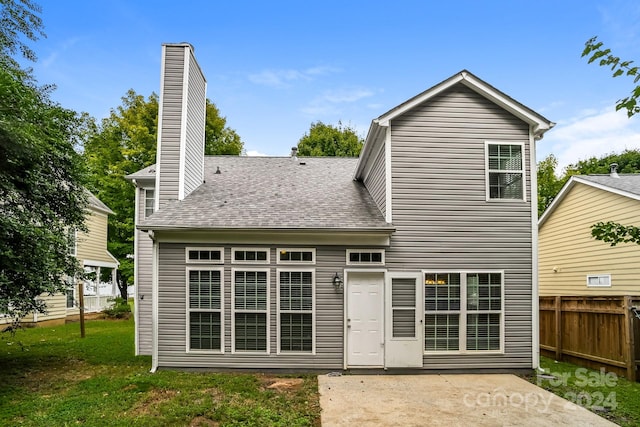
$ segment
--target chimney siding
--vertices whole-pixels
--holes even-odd
[[[192,45],[182,43],[180,44],[164,44],[162,52],[161,85],[159,104],[159,112],[156,187],[156,209],[160,209],[167,202],[173,200],[182,200],[203,183],[206,98],[206,80],[195,58]]]

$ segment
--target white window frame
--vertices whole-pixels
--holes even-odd
[[[270,338],[271,334],[270,328],[271,324],[270,318],[271,312],[271,295],[270,268],[264,268],[240,267],[231,269],[231,353],[234,354],[261,355],[270,354],[271,344]],[[266,272],[266,282],[267,286],[266,293],[267,297],[266,304],[266,311],[248,310],[237,310],[235,307],[235,277],[236,271],[253,272]],[[266,351],[254,351],[236,350],[235,345],[235,316],[236,312],[253,313],[266,313]]]
[[[587,287],[594,288],[608,288],[612,286],[611,276],[610,272],[605,274],[590,274],[586,276],[586,283]],[[592,279],[593,278],[598,278],[599,283],[602,279],[606,279],[607,283],[605,284],[601,284],[593,285],[595,284],[590,284],[590,279]]]
[[[385,266],[385,249],[346,249],[346,265],[351,266]],[[350,255],[353,253],[381,253],[381,262],[366,262],[358,261],[356,262],[350,261]]]
[[[459,314],[459,350],[441,351],[428,351],[424,350],[425,337],[423,341],[423,354],[428,355],[474,354],[504,354],[505,344],[505,274],[504,270],[458,270],[454,269],[448,270],[422,270],[422,286],[424,290],[424,278],[425,274],[460,274],[460,310],[451,310],[431,311],[427,312],[424,308],[425,306],[426,292],[423,291],[422,302],[422,317],[424,323],[425,314]],[[492,273],[501,274],[501,308],[499,312],[494,310],[467,310],[467,274],[490,274]],[[500,344],[498,350],[466,350],[467,328],[467,314],[500,314]]]
[[[316,337],[317,333],[316,324],[316,277],[315,268],[292,268],[280,268],[276,269],[276,282],[277,320],[277,354],[298,355],[316,355]],[[312,347],[311,351],[293,351],[281,350],[281,324],[280,313],[309,313],[309,310],[290,310],[282,311],[280,305],[280,272],[311,272],[312,276],[312,308],[310,312],[312,316]]]
[[[142,189],[143,195],[143,200],[144,204],[143,209],[143,218],[145,219],[155,212],[155,188],[144,188]],[[153,202],[151,208],[151,214],[147,214],[147,201],[151,199]],[[148,194],[149,192],[153,192],[153,197],[149,199]]]
[[[222,267],[194,266],[186,266],[185,280],[186,284],[185,288],[186,320],[186,340],[185,344],[186,348],[186,353],[224,354],[225,350],[225,324],[224,320],[225,316],[224,309],[225,305],[224,300],[225,289],[224,268]],[[219,271],[221,284],[220,309],[190,309],[190,292],[189,273],[192,271]],[[219,350],[213,349],[191,349],[190,344],[190,316],[191,312],[220,312],[221,328],[221,347]]]
[[[257,265],[266,265],[270,264],[270,248],[260,247],[234,247],[231,251],[231,263],[234,264]],[[235,257],[236,252],[259,252],[266,251],[266,260],[236,260]]]
[[[77,256],[78,238],[78,233],[77,229],[73,228],[68,231],[67,235],[70,239],[71,235],[73,235],[73,246],[69,245],[68,246],[67,248],[69,255],[76,257]]]
[[[224,264],[224,247],[185,247],[185,262],[188,264]],[[220,251],[220,260],[191,260],[189,257],[189,251]]]
[[[276,264],[284,264],[307,265],[316,265],[316,248],[298,248],[282,247],[276,249],[276,257],[277,259]],[[281,260],[280,256],[282,252],[311,252],[312,256],[312,261],[305,261],[299,260],[301,261],[291,260]]]
[[[485,185],[486,201],[500,201],[498,202],[507,201],[527,201],[526,196],[527,185],[526,174],[526,159],[525,142],[506,141],[485,141]],[[514,174],[519,173],[522,175],[522,198],[517,199],[509,198],[490,198],[490,173],[510,173]],[[489,169],[489,145],[517,145],[521,147],[522,159],[520,170],[502,169]]]

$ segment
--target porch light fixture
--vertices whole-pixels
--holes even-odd
[[[336,272],[332,280],[333,285],[336,291],[341,290],[343,287],[343,281],[340,277],[338,273]]]

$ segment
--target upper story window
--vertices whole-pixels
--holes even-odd
[[[270,260],[269,253],[269,248],[232,248],[232,263],[243,264],[269,264]]]
[[[224,262],[224,248],[218,247],[213,248],[209,247],[188,247],[185,249],[186,255],[186,263],[198,263],[221,264]]]
[[[69,228],[67,232],[68,253],[73,256],[77,256],[77,230],[74,228]]]
[[[311,248],[278,248],[277,251],[278,256],[277,263],[280,264],[315,264],[315,249]]]
[[[385,251],[382,249],[367,249],[363,250],[359,249],[348,249],[346,252],[346,265],[359,265],[363,264],[370,265],[384,265],[385,262],[384,257]]]
[[[144,198],[145,204],[144,217],[146,218],[150,216],[154,212],[155,198],[155,193],[154,189],[145,189],[144,192]]]
[[[587,275],[587,287],[611,287],[611,274],[602,274],[600,275]]]
[[[498,143],[486,142],[485,152],[486,160],[486,174],[487,200],[505,199],[518,200],[525,200],[525,179],[524,144],[520,143]]]

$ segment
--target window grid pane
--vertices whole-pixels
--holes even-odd
[[[221,307],[221,288],[220,271],[216,271],[202,270],[203,271],[189,270],[189,309],[210,309],[219,310]]]
[[[280,310],[284,311],[293,310],[298,311],[303,310],[312,310],[313,301],[312,276],[312,272],[280,272],[280,279],[279,283],[280,289]]]
[[[500,350],[500,314],[494,313],[467,314],[467,337],[466,344],[468,350]]]
[[[221,312],[190,312],[190,349],[221,350]]]
[[[155,195],[155,191],[153,190],[145,190],[145,218],[151,215],[154,211]]]
[[[501,275],[492,273],[485,273],[481,274],[467,274],[467,309],[470,310],[499,311],[502,307],[501,284]]]
[[[459,350],[459,314],[425,314],[425,351],[448,351]]]
[[[308,352],[312,351],[313,337],[313,329],[312,314],[308,313],[281,313],[280,318],[280,347],[282,351],[293,351]]]
[[[235,349],[241,351],[266,351],[267,348],[266,313],[235,313]]]
[[[235,271],[235,286],[234,293],[235,301],[234,308],[242,310],[267,310],[267,273],[263,271]]]
[[[425,311],[455,310],[460,310],[460,274],[454,273],[429,273],[425,275]]]

